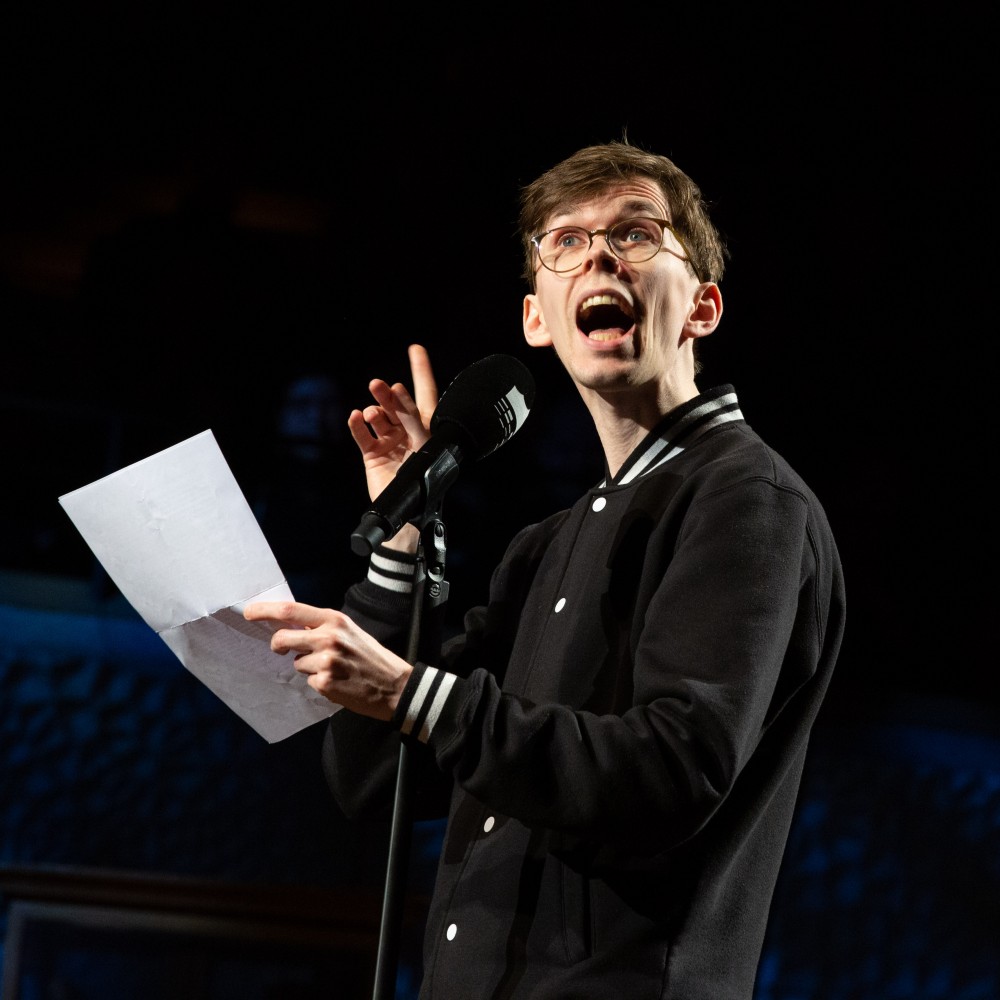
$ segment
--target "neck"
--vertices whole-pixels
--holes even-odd
[[[604,453],[610,475],[614,477],[636,447],[660,421],[664,416],[679,405],[695,397],[699,391],[692,378],[679,385],[659,384],[644,392],[607,393],[585,387],[578,387],[594,422]]]

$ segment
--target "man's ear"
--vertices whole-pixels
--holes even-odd
[[[692,307],[683,329],[684,338],[698,338],[711,334],[719,324],[723,311],[723,303],[721,293],[717,284],[713,282],[707,282],[699,285],[694,294]]]
[[[547,347],[552,345],[552,339],[546,326],[537,295],[531,294],[525,296],[523,303],[523,317],[522,322],[525,338],[528,344],[533,347]]]

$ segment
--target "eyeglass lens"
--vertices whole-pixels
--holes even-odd
[[[660,248],[663,238],[663,227],[653,219],[630,219],[618,223],[607,232],[607,240],[612,250],[619,258],[632,262],[641,262],[654,256]],[[543,264],[553,270],[560,271],[569,270],[579,265],[591,248],[591,234],[581,227],[561,227],[541,235],[538,242],[539,255]],[[602,239],[603,235],[596,235],[594,239]]]

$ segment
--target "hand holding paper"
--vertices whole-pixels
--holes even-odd
[[[290,656],[295,655],[295,669],[306,676],[310,686],[333,702],[359,714],[388,722],[392,717],[413,668],[405,660],[382,645],[346,615],[336,610],[319,608],[300,603],[261,601],[247,605],[244,615],[250,621],[271,621],[277,626],[271,638],[271,648]]]

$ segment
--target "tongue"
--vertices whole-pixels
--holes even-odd
[[[579,327],[592,339],[608,339],[624,335],[631,326],[632,320],[618,306],[601,304],[592,307],[584,312],[579,319]]]

